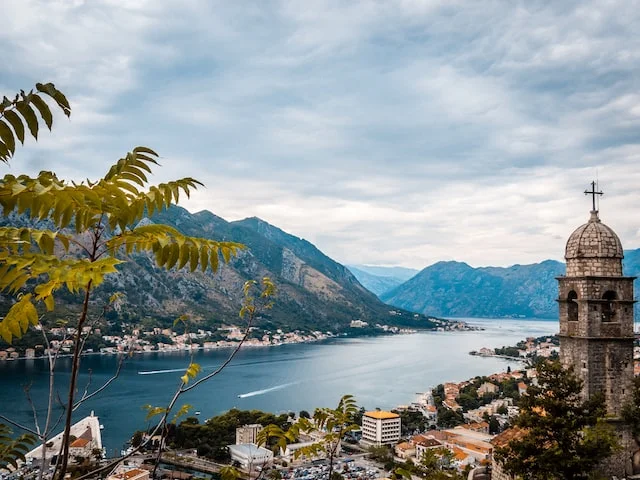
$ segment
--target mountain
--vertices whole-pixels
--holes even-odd
[[[565,273],[565,264],[557,261],[547,260],[540,263],[507,267],[486,267],[474,268],[464,263],[452,261],[448,262],[439,262],[424,269],[411,279],[380,296],[383,301],[396,307],[429,315],[449,317],[504,317],[557,318],[557,282],[554,278]],[[640,249],[625,251],[625,257],[623,261],[624,274],[630,276],[640,276]]]
[[[384,266],[362,265],[346,265],[350,270],[352,267],[369,274],[382,277],[394,278],[404,282],[416,275],[420,271],[416,269],[396,266]]]
[[[408,280],[419,272],[418,270],[401,267],[384,267],[361,265],[347,265],[347,267],[363,286],[378,296],[387,292]]]
[[[434,324],[422,316],[415,318],[410,312],[390,313],[390,308],[362,286],[349,270],[325,255],[313,245],[255,217],[233,222],[229,222],[207,210],[193,214],[180,207],[172,207],[142,221],[167,224],[190,236],[233,241],[245,244],[247,249],[227,265],[223,265],[215,274],[208,272],[168,271],[156,267],[150,256],[145,254],[133,254],[117,273],[108,276],[105,282],[95,291],[93,306],[97,312],[114,292],[125,293],[116,308],[110,310],[107,315],[110,320],[140,322],[146,327],[171,326],[174,318],[186,313],[195,321],[204,326],[214,327],[226,324],[241,324],[238,315],[242,300],[242,287],[245,281],[269,277],[277,284],[278,292],[273,309],[267,311],[257,325],[261,329],[341,331],[348,329],[352,320],[392,325],[431,328]],[[79,297],[60,291],[56,299],[56,314],[63,317],[77,312]],[[35,226],[27,217],[12,214],[0,220],[0,224]],[[7,306],[9,299],[5,298],[0,307],[0,315]]]
[[[557,317],[557,306],[555,300],[557,293],[557,284],[555,277],[565,273],[564,263],[548,260],[541,263],[529,265],[515,265],[507,268],[495,267],[474,268],[465,263],[451,261],[447,262],[439,262],[424,269],[410,280],[381,296],[382,300],[393,306],[431,315],[457,317],[519,317],[552,318]]]

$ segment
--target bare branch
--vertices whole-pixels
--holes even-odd
[[[38,433],[38,437],[41,437],[40,431],[37,411],[34,403],[30,394],[30,390],[32,385],[31,383],[23,386],[23,390],[25,394],[27,400],[31,408],[34,419],[35,428]]]
[[[118,364],[117,369],[114,375],[109,379],[99,388],[93,392],[87,395],[88,385],[83,395],[73,406],[73,411],[75,411],[82,403],[103,391],[114,381],[118,378],[123,364],[126,358],[126,355],[121,355]]]
[[[5,416],[0,414],[0,419],[5,421],[10,424],[20,429],[29,432],[39,438],[40,434],[34,430],[31,429],[23,425],[16,422]]]
[[[243,344],[249,336],[250,330],[253,320],[253,314],[248,321],[247,328],[245,334],[242,338],[237,346],[228,357],[216,370],[196,381],[192,385],[181,388],[180,392],[183,393],[187,392],[193,389],[204,382],[219,374],[233,359]]]

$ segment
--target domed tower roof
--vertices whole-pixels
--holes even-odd
[[[565,255],[565,260],[595,258],[605,259],[610,258],[621,259],[624,257],[623,250],[620,240],[616,233],[609,227],[600,221],[597,211],[592,211],[589,221],[575,230],[569,238],[566,246]]]

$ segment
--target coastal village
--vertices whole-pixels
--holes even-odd
[[[164,436],[142,432],[139,447],[147,445],[143,451],[137,448],[122,452],[123,457],[107,478],[111,480],[147,480],[161,467],[160,477],[188,479],[203,473],[212,474],[232,466],[240,477],[256,480],[271,471],[269,479],[330,480],[330,469],[335,465],[343,478],[365,480],[392,478],[402,468],[413,478],[413,470],[432,460],[452,478],[507,480],[513,478],[503,471],[493,452],[523,433],[511,424],[520,414],[519,400],[528,398],[530,388],[538,385],[538,365],[524,360],[559,358],[566,366],[574,367],[578,360],[583,369],[577,371],[596,385],[606,381],[604,406],[611,416],[619,416],[623,404],[629,401],[639,349],[635,344],[632,309],[616,310],[609,290],[604,293],[606,300],[594,299],[590,309],[581,311],[574,306],[575,291],[574,276],[559,278],[561,303],[560,310],[560,335],[525,339],[514,347],[484,348],[469,354],[521,359],[523,368],[476,377],[460,382],[446,382],[420,394],[414,401],[387,411],[380,409],[360,412],[359,428],[331,440],[347,420],[343,419],[334,429],[318,428],[313,431],[300,431],[292,441],[271,445],[265,444],[260,432],[268,426],[261,423],[235,425],[235,443],[225,445],[229,463],[214,462],[198,449],[177,448],[165,444]],[[596,212],[592,212],[591,222],[577,229],[567,244],[568,273],[575,275],[593,271],[606,274],[594,277],[596,282],[604,278],[608,289],[613,281],[628,282],[632,278],[620,276],[622,252],[620,242],[612,231],[600,223]],[[74,436],[70,452],[71,462],[82,466],[92,455],[98,463],[102,461],[100,425],[93,414],[73,427]],[[578,325],[587,330],[587,320],[602,329],[597,331],[592,324],[590,335],[601,335],[624,360],[602,374],[590,374],[588,366],[592,359],[599,366],[600,358],[591,358],[582,351],[593,337],[582,338]],[[34,469],[54,469],[52,461],[57,452],[55,443],[59,436],[47,444],[50,457],[39,447],[28,454],[26,463],[8,475],[10,480],[33,477]],[[607,245],[605,256],[598,251],[599,262],[585,262],[576,252],[581,244],[583,229],[596,229],[598,239]],[[606,466],[607,472],[635,472],[628,460],[633,457],[623,452]],[[191,348],[192,340],[206,337],[208,332],[182,335],[177,343]],[[225,342],[240,341],[241,331],[230,329]],[[622,305],[633,304],[633,288],[628,286],[622,292],[627,298]],[[332,441],[335,447],[309,450],[312,445]],[[284,414],[287,425],[298,421],[302,415]],[[174,332],[159,330],[148,334],[178,337]],[[277,342],[296,338],[277,331]],[[597,242],[588,242],[584,248],[600,248]],[[198,419],[186,419],[189,425],[198,425]],[[619,323],[610,320],[616,315],[621,316]],[[138,339],[147,332],[135,332]],[[633,445],[627,444],[623,447],[633,451]],[[351,328],[363,328],[361,322]]]
[[[341,469],[354,472],[347,478],[368,479],[385,478],[389,474],[383,463],[367,458],[371,448],[386,447],[393,461],[399,464],[410,463],[418,464],[425,455],[434,454],[453,471],[467,472],[475,467],[489,464],[494,445],[501,440],[494,428],[500,431],[519,413],[513,401],[526,394],[527,385],[536,383],[536,369],[530,368],[525,370],[504,372],[456,383],[449,382],[421,394],[409,405],[400,405],[390,411],[376,410],[363,412],[360,429],[353,432],[341,442],[338,451]],[[280,470],[285,478],[288,472],[291,478],[300,478],[295,472],[314,471],[305,475],[308,480],[315,479],[321,480],[326,462],[323,454],[311,457],[297,455],[296,451],[322,440],[327,432],[317,432],[301,435],[297,443],[288,444],[286,449],[274,451],[259,444],[259,434],[265,426],[259,424],[237,425],[235,444],[228,445],[230,464],[235,466],[248,478],[257,478],[264,469]],[[196,451],[167,450],[163,457],[165,476],[184,480],[207,473],[219,471],[222,465],[198,456]],[[74,462],[82,464],[88,457],[102,459],[104,455],[98,418],[93,413],[72,427],[75,439],[71,446]],[[154,468],[155,449],[151,448],[145,453],[136,455],[117,467],[108,478],[112,480],[148,480]],[[43,453],[41,445],[26,455],[27,463],[7,478],[16,478],[17,474],[27,475],[42,463]],[[402,417],[410,413],[420,415],[424,420],[424,430],[409,432],[403,427]],[[51,460],[56,456],[61,434],[52,439],[45,454],[45,468],[52,470]],[[463,398],[471,387],[481,406],[472,409],[461,406],[467,402]],[[441,425],[450,412],[459,415],[460,424],[446,428]]]
[[[281,329],[265,332],[257,338],[254,334],[258,329],[251,327],[245,340],[246,329],[233,325],[220,327],[215,330],[198,329],[194,332],[179,333],[170,328],[154,328],[146,330],[133,325],[123,324],[121,329],[131,333],[111,334],[103,334],[102,329],[94,327],[83,327],[82,333],[92,340],[86,347],[82,354],[110,354],[156,352],[176,352],[202,349],[207,350],[226,348],[235,348],[242,341],[243,348],[263,347],[323,341],[340,335],[330,331],[298,331],[286,332]],[[19,359],[23,358],[30,359],[56,354],[69,354],[73,352],[75,329],[71,327],[54,327],[46,331],[49,338],[49,349],[40,343],[27,347],[7,347],[0,349],[0,361]],[[431,319],[436,325],[435,331],[466,331],[479,329],[461,321],[447,321],[439,319]],[[404,328],[382,324],[375,324],[374,328],[381,334],[408,334],[417,333],[416,329]],[[352,335],[357,335],[359,330],[369,326],[367,322],[360,320],[353,320],[350,324]],[[388,315],[395,316],[401,314],[391,309]],[[35,329],[40,330],[43,328],[39,325]]]

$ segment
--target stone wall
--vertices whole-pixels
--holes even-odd
[[[560,358],[563,365],[567,367],[572,366],[577,376],[584,382],[583,391],[584,399],[601,392],[604,396],[607,408],[607,414],[617,417],[621,414],[622,406],[632,398],[633,368],[633,339],[605,340],[588,339],[572,337],[560,337]]]
[[[572,258],[567,260],[566,273],[567,277],[590,276],[623,276],[621,259],[617,258]]]
[[[514,478],[503,471],[501,464],[494,459],[492,459],[491,480],[514,480]]]

